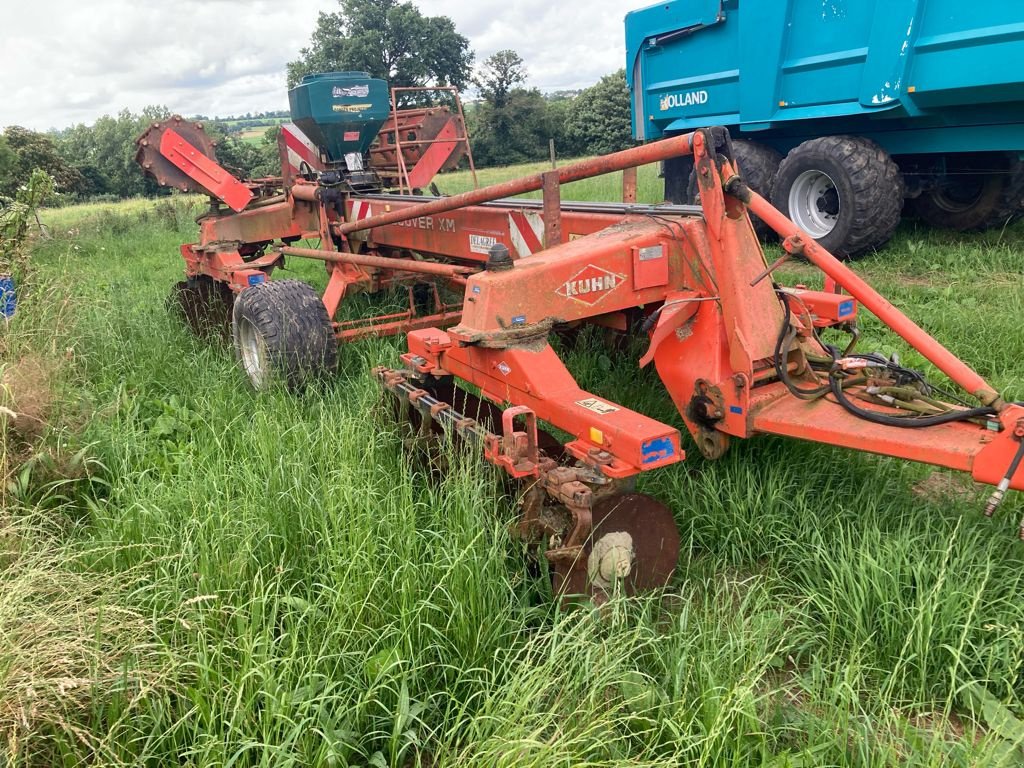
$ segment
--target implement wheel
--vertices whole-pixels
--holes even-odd
[[[321,298],[312,287],[298,280],[281,280],[263,283],[244,290],[236,299],[233,311],[233,338],[237,357],[254,388],[258,390],[266,389],[273,381],[282,381],[292,391],[301,391],[309,383],[334,373],[337,363],[337,343],[331,322]]]

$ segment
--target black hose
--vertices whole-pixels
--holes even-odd
[[[945,413],[923,417],[893,416],[857,407],[843,392],[841,379],[833,374],[830,378],[831,391],[841,405],[852,414],[870,422],[882,425],[906,428],[921,428],[974,419],[994,416],[998,413],[993,408],[983,407],[961,410],[952,410]]]
[[[799,399],[808,400],[816,400],[829,391],[828,383],[811,389],[803,389],[796,385],[789,376],[788,369],[788,357],[795,334],[795,329],[791,328],[792,315],[788,300],[782,291],[777,289],[777,293],[781,298],[785,314],[776,343],[774,354],[775,371],[778,377],[792,394]]]

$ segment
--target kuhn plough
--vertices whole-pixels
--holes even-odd
[[[618,586],[629,592],[665,584],[679,558],[679,539],[671,509],[632,489],[637,475],[678,463],[686,456],[678,429],[582,388],[548,342],[553,331],[585,322],[647,336],[648,348],[637,364],[654,365],[701,454],[712,459],[723,456],[733,439],[776,434],[952,468],[995,487],[986,511],[992,515],[1008,488],[1024,490],[1024,406],[1007,402],[987,382],[746,186],[733,161],[729,137],[723,130],[701,131],[456,196],[431,198],[366,192],[362,157],[331,161],[308,178],[287,178],[234,214],[217,209],[201,220],[202,242],[182,247],[189,279],[205,278],[212,295],[234,297],[233,324],[239,358],[257,386],[276,374],[297,386],[334,365],[336,343],[374,334],[408,334],[402,369],[378,368],[373,371],[417,441],[434,441],[443,433],[476,447],[485,459],[521,483],[521,534],[544,545],[559,591],[601,596]],[[688,153],[694,156],[701,207],[562,203],[559,188],[568,181],[625,170],[627,200],[633,168]],[[962,394],[944,391],[890,357],[855,351],[860,307],[868,309],[950,379]],[[407,287],[411,298],[408,312],[341,323],[332,319],[348,293]],[[322,299],[302,283],[266,279],[289,256],[327,261],[330,276]],[[782,287],[771,275],[791,255],[810,261],[825,274],[825,291]],[[747,214],[753,212],[782,238],[783,257],[768,265]],[[208,167],[199,183],[220,201],[231,183]],[[825,341],[824,329],[849,335],[842,347]],[[537,189],[544,197],[537,202],[507,198]],[[296,239],[318,238],[318,248],[298,248]],[[556,441],[547,426],[571,436]],[[445,303],[442,288],[462,299]]]

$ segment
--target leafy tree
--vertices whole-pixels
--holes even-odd
[[[11,126],[5,129],[3,136],[4,144],[9,151],[0,152],[6,159],[0,158],[0,195],[11,197],[19,187],[27,182],[35,169],[40,169],[53,178],[59,192],[70,194],[80,194],[86,182],[79,171],[62,157],[53,138],[49,135],[35,132],[19,126]],[[9,152],[14,154],[16,161],[11,163]],[[6,173],[2,170],[5,165],[8,169]]]
[[[468,40],[457,32],[451,19],[445,16],[425,17],[413,3],[396,0],[340,0],[340,12],[320,14],[309,47],[302,49],[299,59],[288,64],[288,83],[291,88],[307,73],[346,70],[366,71],[372,76],[388,80],[392,86],[454,85],[462,90],[470,81],[472,58]]]
[[[505,106],[508,102],[510,92],[513,88],[526,82],[527,76],[524,61],[517,52],[511,49],[504,49],[497,52],[484,61],[480,71],[473,77],[473,83],[477,86],[480,96],[494,107],[499,109]]]
[[[83,181],[79,194],[109,194],[124,197],[152,194],[157,191],[156,183],[144,175],[134,161],[136,150],[135,140],[150,123],[170,117],[165,107],[149,106],[139,116],[123,109],[116,117],[107,115],[100,118],[91,126],[80,124],[66,130],[59,137],[60,150],[65,159],[74,166]]]
[[[631,129],[630,96],[623,69],[602,78],[598,83],[582,92],[574,101],[566,124],[566,137],[569,143],[568,151],[574,154],[602,154],[621,150],[634,145]]]
[[[505,106],[497,107],[487,102],[479,103],[468,118],[473,145],[474,157],[481,166],[494,165],[506,165],[542,159],[548,156],[548,139],[554,137],[554,128],[549,119],[546,101],[537,89],[516,88],[509,92]]]
[[[17,155],[7,142],[4,136],[0,134],[0,190],[9,186],[9,181],[15,178],[19,165]]]

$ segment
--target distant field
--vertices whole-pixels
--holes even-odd
[[[170,288],[182,275],[179,244],[194,240],[202,199],[181,197],[44,211],[55,237],[37,244],[18,315],[0,330],[4,406],[38,415],[17,428],[41,441],[30,450],[18,435],[5,442],[6,489],[0,507],[0,634],[0,761],[6,765],[411,766],[691,766],[733,768],[1020,766],[1024,758],[1024,545],[1015,538],[1024,503],[1012,493],[995,521],[979,514],[987,492],[945,471],[781,439],[738,441],[722,461],[705,462],[691,444],[685,464],[642,477],[639,487],[672,506],[685,544],[675,579],[665,594],[615,601],[604,611],[557,609],[544,575],[508,533],[515,511],[491,473],[461,455],[441,483],[408,459],[368,372],[374,364],[398,364],[400,338],[345,345],[337,381],[297,398],[279,390],[257,397],[249,390],[225,342],[195,339],[164,307]],[[965,237],[904,224],[887,250],[856,263],[855,269],[1014,399],[1024,398],[1024,226]],[[681,422],[654,371],[636,367],[644,340],[614,351],[588,332],[565,357],[584,387],[681,427]],[[906,365],[923,362],[867,316],[861,348],[901,352]],[[620,180],[573,184],[563,198],[618,199]],[[813,268],[790,263],[778,275],[783,282],[819,284]],[[546,168],[540,165],[480,171],[483,184]],[[658,201],[656,167],[640,172],[640,200]],[[323,282],[322,265],[298,264],[285,275]],[[438,179],[446,194],[470,188],[468,173]]]
[[[252,144],[260,144],[262,141],[265,135],[271,128],[266,127],[251,129],[242,131],[239,135],[239,138],[243,141]]]
[[[613,173],[569,184],[562,188],[562,200],[603,200],[607,201],[622,200],[622,173]],[[487,168],[478,170],[476,175],[479,186],[494,184],[522,175],[541,173],[551,169],[550,161],[509,167]],[[657,163],[639,168],[637,194],[640,203],[656,203],[663,200],[663,182],[658,176],[659,167]],[[436,181],[438,188],[445,194],[456,194],[473,188],[473,176],[468,170],[439,175]],[[558,159],[558,165],[562,166],[577,162],[584,158]],[[523,195],[530,198],[541,198],[540,192]]]

